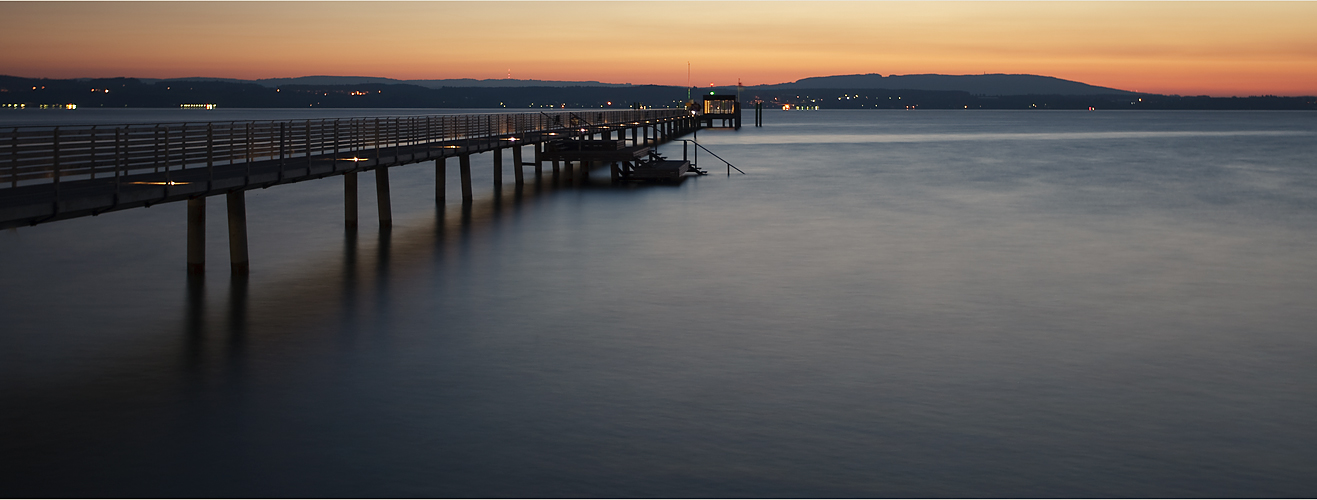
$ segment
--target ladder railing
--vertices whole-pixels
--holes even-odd
[[[686,142],[693,144],[696,148],[701,149],[712,155],[719,160],[725,162],[727,169],[727,175],[730,176],[730,171],[735,170],[745,176],[745,172],[741,170],[706,147],[694,140],[683,139],[683,156],[685,156]],[[691,166],[697,166],[693,161]]]

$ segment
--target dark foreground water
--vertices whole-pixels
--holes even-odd
[[[0,490],[7,496],[361,496],[672,497],[698,496],[1317,497],[1317,114],[1299,112],[823,112],[769,112],[765,128],[702,132],[699,139],[750,175],[696,178],[679,186],[609,188],[603,171],[587,189],[528,186],[492,197],[487,155],[475,159],[478,201],[465,211],[452,180],[448,205],[436,210],[429,165],[393,169],[394,229],[381,233],[374,224],[372,175],[362,176],[363,225],[355,235],[342,230],[342,181],[328,179],[248,193],[252,277],[229,280],[222,197],[209,203],[209,276],[189,283],[185,275],[185,206],[176,203],[0,233]]]

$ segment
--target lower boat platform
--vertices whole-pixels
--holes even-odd
[[[615,163],[613,168],[614,180],[620,180],[662,182],[678,182],[689,176],[705,175],[705,172],[691,166],[690,161],[682,160],[655,159],[650,161],[634,163],[624,162],[620,167]]]

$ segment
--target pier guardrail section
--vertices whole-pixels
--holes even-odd
[[[273,160],[287,160],[327,154],[351,154],[425,144],[567,130],[577,127],[583,117],[595,118],[590,127],[633,125],[687,115],[682,109],[656,110],[616,110],[581,112],[476,114],[318,119],[280,121],[276,120],[109,125],[8,127],[0,135],[0,190],[30,185],[53,184],[57,193],[60,181],[112,178],[147,172],[164,173],[167,179],[171,171]]]

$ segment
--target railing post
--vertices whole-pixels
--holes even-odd
[[[236,159],[234,145],[235,145],[234,132],[234,124],[231,120],[226,127],[226,131],[223,137],[227,147],[225,149],[225,157],[228,161],[228,165],[234,164]]]
[[[172,179],[170,165],[170,142],[169,127],[165,127],[164,144],[164,165],[166,182],[165,187],[165,192],[168,193],[169,188],[172,184]]]
[[[60,190],[60,171],[59,128],[57,125],[52,132],[53,168],[53,179],[55,199],[55,211],[58,212],[58,206]]]
[[[12,132],[11,155],[11,188],[17,187],[18,178],[19,160],[18,162],[19,138],[18,127],[14,127]]]
[[[95,179],[96,171],[97,149],[97,139],[96,134],[97,130],[95,125],[90,130],[91,134],[90,141],[89,164],[89,171],[90,179]]]
[[[245,187],[250,184],[251,169],[253,140],[252,139],[252,123],[248,122],[246,125],[245,137],[246,141],[246,162],[244,163],[245,169],[243,186]]]
[[[339,120],[335,118],[333,126],[333,135],[332,139],[333,143],[333,161],[331,171],[337,172],[337,167],[339,151]]]
[[[280,122],[279,127],[278,160],[278,173],[277,177],[278,181],[282,181],[284,176],[285,156],[286,151],[285,146],[287,133],[286,126],[286,122]]]
[[[311,134],[311,120],[307,119],[305,125],[305,135],[304,140],[305,154],[307,162],[307,170],[306,174],[310,176],[311,170],[312,145]]]
[[[213,186],[214,176],[214,171],[213,167],[214,161],[214,151],[213,144],[214,140],[213,123],[207,123],[207,159],[208,179],[207,188],[208,192]]]
[[[120,171],[122,163],[121,154],[122,147],[120,143],[121,141],[121,128],[117,127],[115,129],[115,150],[114,167],[115,188],[113,200],[114,205],[117,205],[119,197],[120,187]]]
[[[153,161],[154,165],[154,172],[159,173],[160,163],[159,157],[160,149],[160,128],[158,124],[153,128],[154,136]]]
[[[180,170],[186,169],[187,161],[189,137],[187,131],[187,123],[183,123],[181,126],[181,143],[179,148],[180,154]],[[169,157],[166,155],[166,162],[169,162]]]

